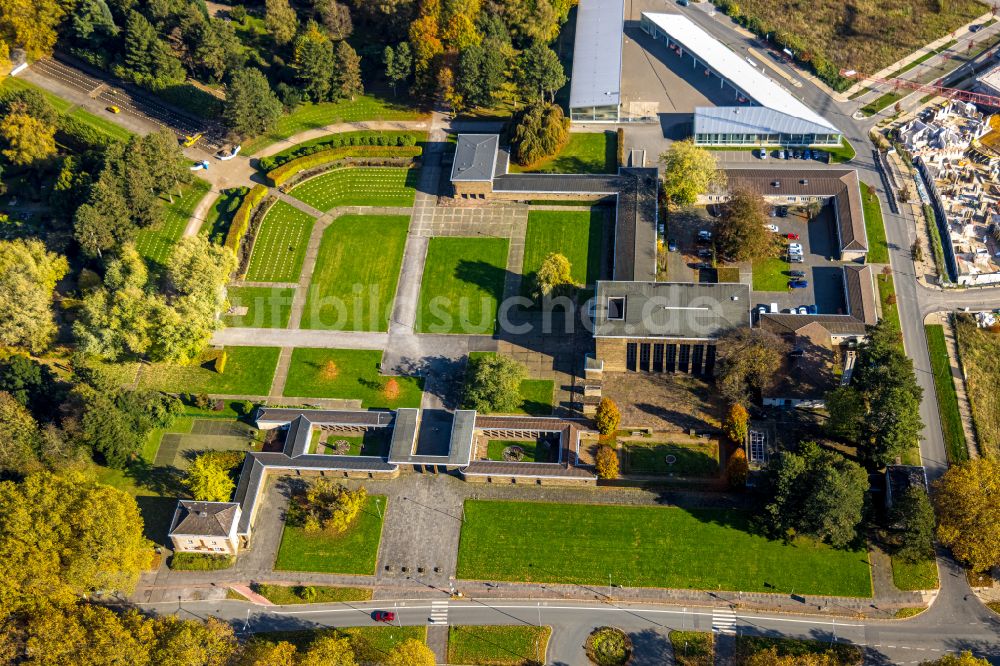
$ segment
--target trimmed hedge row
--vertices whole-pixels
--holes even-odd
[[[348,157],[377,158],[415,158],[421,155],[422,149],[417,146],[396,147],[382,146],[349,146],[325,150],[295,159],[266,173],[267,180],[271,186],[277,187],[283,184],[302,171],[324,165]]]
[[[330,135],[308,141],[259,160],[259,169],[266,172],[278,167],[295,159],[320,152],[329,149],[350,146],[359,146],[404,147],[417,145],[419,140],[425,140],[426,134],[404,131],[357,131]]]
[[[253,208],[264,198],[268,191],[266,186],[258,184],[251,189],[234,215],[225,239],[224,246],[237,253],[243,238],[247,232]]]

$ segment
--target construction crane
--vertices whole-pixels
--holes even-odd
[[[941,79],[934,83],[922,83],[900,78],[885,78],[868,75],[854,70],[841,70],[840,75],[845,78],[881,84],[891,85],[894,91],[903,88],[921,92],[933,93],[937,96],[973,103],[980,106],[1000,108],[1000,96],[948,87],[939,85]]]

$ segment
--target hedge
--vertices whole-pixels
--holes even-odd
[[[224,246],[231,249],[234,253],[238,253],[239,247],[248,229],[253,208],[264,198],[268,191],[266,186],[257,184],[251,189],[234,215],[233,219],[225,239]]]
[[[169,564],[170,568],[174,570],[197,571],[211,571],[229,568],[235,563],[235,557],[228,555],[224,555],[181,552],[177,552],[172,555]]]
[[[616,132],[616,151],[618,166],[622,167],[626,166],[624,152],[624,132],[623,128],[618,128]]]
[[[402,131],[360,131],[334,134],[311,140],[284,150],[271,156],[260,158],[259,163],[259,170],[266,172],[283,165],[295,159],[317,153],[328,149],[353,146],[407,147],[417,145],[418,141],[427,140],[424,132],[417,133]]]
[[[382,158],[392,157],[397,158],[417,158],[423,150],[416,146],[395,147],[383,146],[349,146],[325,150],[295,159],[268,172],[266,176],[267,180],[272,187],[277,187],[283,184],[302,171],[324,165],[347,157]]]

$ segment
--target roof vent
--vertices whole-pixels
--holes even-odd
[[[780,181],[776,180],[774,181],[772,181],[772,187],[776,188],[780,187]]]
[[[808,179],[801,179],[800,182],[800,184],[804,185],[808,185],[809,183]]]

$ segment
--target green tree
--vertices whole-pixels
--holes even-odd
[[[595,415],[595,419],[599,433],[606,436],[614,434],[618,430],[621,420],[621,414],[616,404],[611,398],[603,397],[599,403]]]
[[[334,482],[327,478],[320,478],[310,483],[302,499],[293,508],[293,521],[299,523],[309,532],[324,530],[335,533],[343,532],[354,523],[367,502],[368,494],[364,486],[352,491],[342,484]]]
[[[265,76],[257,68],[248,68],[236,72],[231,81],[223,114],[228,127],[237,134],[244,137],[255,136],[266,133],[274,127],[283,110],[281,103],[271,89]]]
[[[409,43],[404,41],[397,45],[395,49],[387,45],[383,53],[383,62],[385,66],[385,76],[389,81],[395,97],[397,85],[405,83],[413,73],[413,59]]]
[[[364,90],[361,74],[361,59],[352,47],[345,41],[341,41],[336,44],[335,52],[336,62],[336,75],[334,83],[335,92],[338,96],[354,100],[357,95],[363,94]]]
[[[105,0],[80,0],[71,18],[71,23],[74,36],[78,39],[97,45],[102,44],[108,39],[117,35],[119,31],[112,14]]]
[[[523,96],[528,99],[546,100],[553,101],[555,94],[567,81],[564,70],[555,52],[544,43],[540,42],[535,42],[521,54],[519,65],[520,81]]]
[[[26,349],[36,353],[43,351],[50,345],[55,336],[56,330],[52,310],[52,299],[56,283],[68,273],[68,264],[65,258],[47,251],[44,244],[36,239],[8,241],[0,240],[0,311],[3,315],[0,319],[0,344]]]
[[[830,436],[854,442],[859,441],[861,433],[861,425],[866,409],[863,398],[857,390],[849,386],[836,388],[828,393],[825,398],[828,415],[826,430]]]
[[[481,413],[502,412],[516,412],[522,401],[520,386],[526,374],[523,366],[509,357],[498,354],[492,354],[470,359],[463,403],[467,408],[474,409]]]
[[[613,447],[602,443],[598,448],[595,457],[595,468],[598,478],[605,480],[613,480],[618,478],[620,471],[620,464],[617,452]]]
[[[213,18],[199,24],[194,32],[193,43],[190,50],[193,69],[202,72],[209,81],[221,81],[227,73],[242,68],[246,60],[243,50],[243,46],[232,23]]]
[[[221,295],[223,289],[236,267],[236,259],[230,249],[211,243],[205,236],[192,236],[183,238],[178,242],[167,262],[167,273],[168,283],[173,291],[182,295],[195,295],[210,301],[216,309],[221,309],[225,302]]]
[[[495,103],[505,81],[506,63],[503,52],[495,42],[489,41],[480,44],[474,44],[460,52],[458,71],[456,79],[456,88],[469,106],[490,107]]]
[[[974,571],[986,571],[1000,564],[1000,462],[985,457],[953,465],[936,483],[935,503],[938,513],[937,535],[942,544],[950,548],[957,559],[965,563]]]
[[[143,524],[134,498],[120,490],[86,481],[78,474],[59,476],[44,472],[31,475],[19,482],[0,481],[0,513],[5,517],[0,523],[0,557],[5,564],[0,569],[0,615],[31,607],[46,599],[61,603],[71,603],[80,595],[96,591],[132,593],[141,571],[150,565],[152,551],[143,535]]]
[[[421,641],[411,638],[401,643],[386,655],[382,662],[382,666],[433,666],[436,662],[434,653]]]
[[[350,642],[347,638],[333,635],[323,635],[311,642],[308,647],[299,657],[297,661],[298,666],[355,666],[356,662],[354,652]]]
[[[38,362],[23,354],[15,354],[0,363],[0,391],[5,391],[34,414],[47,414],[51,412],[58,401],[59,390],[56,385],[56,378],[47,365]]]
[[[27,409],[9,393],[0,390],[0,475],[25,475],[40,470],[38,451],[41,445],[41,438],[38,424]]]
[[[42,601],[18,618],[18,623],[23,629],[16,646],[19,652],[34,655],[27,663],[44,664],[72,664],[81,662],[81,655],[86,655],[86,662],[92,666],[112,666],[126,659],[130,666],[150,666],[146,624],[134,610],[121,615],[103,606],[77,601],[67,604],[53,604]]]
[[[893,524],[900,526],[900,543],[896,554],[910,561],[918,561],[932,558],[934,554],[933,545],[935,526],[935,515],[925,488],[913,486],[903,496],[895,499],[891,514]]]
[[[143,168],[149,177],[150,187],[154,192],[167,195],[170,202],[173,203],[172,192],[193,181],[193,176],[188,166],[189,161],[184,155],[174,135],[169,131],[162,129],[142,137],[136,145],[136,152],[132,154],[132,162],[127,168]]]
[[[771,385],[787,351],[788,344],[773,333],[758,328],[756,329],[734,329],[723,334],[719,339],[718,346],[720,357],[716,372],[716,384],[721,394],[732,403],[748,404],[752,395],[758,395]]]
[[[693,140],[674,141],[670,148],[660,156],[664,192],[669,202],[678,206],[690,205],[696,202],[698,196],[714,191],[720,191],[725,185],[725,174],[719,169],[715,156],[709,151],[694,144]]]
[[[569,139],[569,122],[564,116],[561,108],[557,105],[536,104],[526,109],[517,116],[512,141],[515,161],[522,166],[529,165],[559,152]]]
[[[329,39],[321,32],[315,22],[310,21],[305,30],[296,38],[292,66],[304,92],[314,101],[329,100],[335,63],[333,46]]]
[[[538,297],[548,296],[562,291],[569,287],[575,286],[571,273],[571,266],[569,261],[564,255],[557,253],[549,253],[543,261],[536,274],[535,280]]]
[[[126,243],[135,237],[137,227],[130,215],[128,202],[110,170],[104,170],[91,187],[87,202],[79,207],[74,216],[74,236],[86,255],[93,257],[101,257],[106,252]]]
[[[0,122],[0,136],[6,141],[7,147],[1,152],[12,164],[23,166],[36,164],[54,155],[56,151],[54,136],[55,127],[43,120],[30,116],[22,105],[16,105]]]
[[[265,27],[279,47],[291,42],[297,31],[297,19],[296,14],[289,4],[288,0],[265,0]]]
[[[334,40],[343,40],[349,37],[353,31],[353,23],[349,7],[335,0],[314,0],[313,4],[323,26],[330,38]]]
[[[776,236],[765,228],[768,205],[760,194],[747,189],[739,189],[732,192],[722,209],[722,214],[714,224],[715,247],[719,255],[728,260],[737,262],[762,260],[777,255],[779,245]]]
[[[195,500],[214,502],[228,502],[232,496],[235,485],[228,472],[217,464],[210,458],[203,456],[198,456],[188,468],[185,483]]]
[[[838,453],[822,449],[813,442],[804,442],[797,453],[786,451],[779,454],[770,469],[772,498],[765,510],[774,532],[787,534],[789,530],[825,541],[836,547],[846,547],[856,539],[858,527],[862,521],[867,491],[869,487],[868,476],[863,468]]]
[[[749,432],[749,414],[746,408],[740,403],[734,403],[728,411],[726,419],[723,425],[723,429],[726,435],[731,441],[741,447],[747,440]]]
[[[115,74],[151,89],[161,89],[173,84],[183,82],[185,74],[182,64],[158,36],[155,29],[145,16],[134,10],[128,16],[125,32],[123,64],[115,68]]]

